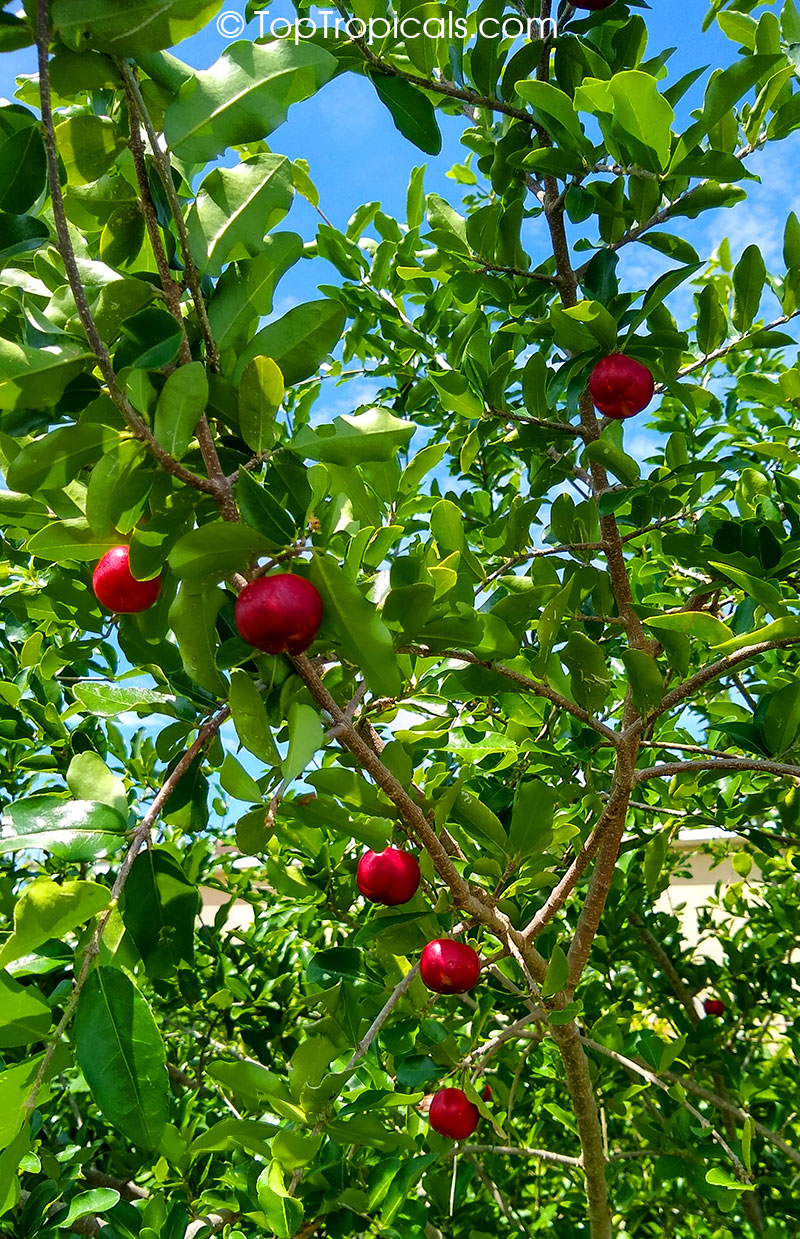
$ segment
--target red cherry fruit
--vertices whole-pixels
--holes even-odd
[[[461,1140],[470,1136],[475,1130],[479,1121],[479,1112],[477,1106],[469,1100],[464,1092],[457,1088],[445,1088],[436,1093],[431,1102],[429,1112],[429,1121],[435,1131],[454,1140]]]
[[[725,1004],[722,1000],[715,998],[706,998],[703,1003],[704,1012],[708,1016],[722,1016],[726,1009]]]
[[[417,891],[420,881],[420,869],[416,856],[391,846],[378,853],[368,850],[360,858],[357,869],[356,878],[359,891],[370,902],[393,906],[407,902]]]
[[[420,962],[420,975],[425,985],[434,992],[441,994],[457,994],[466,992],[477,983],[481,966],[479,956],[473,948],[465,944],[449,939],[438,939],[428,943],[423,950]]]
[[[490,1084],[486,1084],[486,1085],[482,1093],[482,1100],[488,1102],[492,1095],[492,1088]]]
[[[251,645],[270,654],[288,653],[299,654],[308,648],[316,636],[322,620],[323,606],[321,597],[314,585],[302,577],[285,573],[259,578],[244,587],[235,604],[235,623],[242,638]]]
[[[611,354],[599,361],[592,370],[589,380],[589,388],[593,402],[598,410],[610,419],[623,420],[633,416],[645,408],[652,398],[655,386],[653,377],[649,369],[641,363],[623,354]]]
[[[145,581],[134,579],[129,566],[129,548],[125,544],[111,548],[101,559],[94,570],[92,581],[94,592],[101,604],[115,613],[136,613],[145,611],[154,604],[160,592],[161,576]]]

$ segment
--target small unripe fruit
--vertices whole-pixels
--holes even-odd
[[[722,1016],[726,1010],[725,1003],[721,1000],[717,998],[706,998],[703,1003],[703,1006],[706,1016]]]
[[[155,603],[161,588],[161,576],[141,582],[132,576],[129,565],[129,548],[125,544],[111,548],[101,559],[94,570],[92,581],[94,592],[100,603],[113,612],[122,614],[143,612]]]
[[[312,644],[322,621],[323,607],[321,596],[313,584],[299,576],[283,573],[258,579],[245,586],[237,600],[234,613],[236,626],[242,638],[251,645],[270,654],[288,653],[300,654]]]
[[[461,1140],[470,1136],[475,1130],[479,1121],[479,1112],[477,1106],[469,1100],[464,1092],[457,1088],[445,1088],[436,1093],[431,1102],[429,1112],[429,1122],[435,1131],[454,1140]]]
[[[391,846],[379,853],[369,850],[363,854],[358,863],[356,878],[359,891],[370,902],[393,906],[407,902],[417,891],[420,881],[420,869],[416,856]]]
[[[479,956],[473,948],[465,944],[449,939],[437,939],[428,943],[423,950],[420,962],[420,975],[425,985],[433,992],[446,995],[464,993],[473,987],[478,981],[481,966]]]
[[[633,416],[644,409],[653,397],[655,385],[652,374],[645,365],[623,354],[611,354],[599,361],[592,370],[589,380],[589,389],[595,407],[608,418],[622,420]]]

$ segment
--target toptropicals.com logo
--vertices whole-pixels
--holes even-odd
[[[255,12],[259,38],[290,39],[296,44],[312,38],[319,33],[324,37],[343,36],[371,43],[392,39],[399,41],[424,37],[431,39],[468,39],[473,33],[486,38],[512,39],[523,38],[531,42],[557,36],[556,20],[509,15],[503,18],[485,17],[479,19],[473,32],[468,20],[448,12],[446,16],[375,18],[346,17],[333,10],[319,10],[314,17],[295,18],[275,17],[270,20],[270,9]],[[226,11],[218,16],[216,23],[219,34],[226,39],[235,39],[244,34],[248,23],[240,12]]]

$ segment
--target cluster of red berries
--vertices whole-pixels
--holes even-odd
[[[362,855],[357,868],[356,879],[360,893],[370,902],[393,906],[406,902],[414,896],[420,883],[420,867],[414,855],[392,846],[378,853],[369,850]],[[481,968],[480,957],[471,946],[452,939],[442,938],[427,943],[420,957],[420,978],[433,993],[448,995],[465,993],[477,983]],[[442,1135],[458,1140],[466,1138],[473,1133],[479,1122],[479,1109],[459,1088],[445,1088],[437,1092],[431,1100],[428,1116],[431,1126]]]
[[[256,579],[244,588],[237,599],[234,612],[237,629],[244,640],[256,648],[271,654],[287,653],[300,654],[310,646],[317,634],[323,618],[322,598],[314,585],[302,577],[284,573]],[[103,606],[118,614],[139,613],[151,607],[159,596],[162,580],[160,575],[147,580],[138,580],[131,572],[128,546],[121,545],[112,548],[101,558],[93,574],[93,590]]]

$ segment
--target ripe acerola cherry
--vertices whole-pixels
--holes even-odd
[[[589,388],[593,402],[597,409],[610,419],[621,420],[631,417],[643,410],[653,397],[655,384],[652,374],[645,365],[623,354],[607,355],[594,366],[589,379]]]
[[[121,545],[112,548],[104,554],[94,570],[92,581],[94,593],[101,604],[117,614],[144,612],[155,603],[160,591],[162,579],[160,575],[150,580],[140,581],[133,577],[129,565],[129,546]]]
[[[434,992],[441,994],[457,994],[466,992],[477,983],[481,969],[480,959],[476,951],[468,945],[449,939],[437,939],[428,943],[423,950],[420,962],[420,975],[425,985]]]
[[[393,906],[407,902],[417,891],[420,881],[420,869],[417,859],[412,854],[389,845],[383,852],[366,851],[359,860],[356,876],[359,891],[370,902]]]
[[[429,1110],[429,1122],[435,1131],[454,1140],[461,1140],[470,1136],[475,1130],[479,1121],[479,1112],[477,1106],[469,1100],[464,1092],[457,1088],[445,1088],[437,1092],[432,1099]]]
[[[706,998],[703,1003],[703,1006],[706,1016],[722,1016],[726,1009],[725,1003],[721,1000],[717,998]]]
[[[259,578],[244,587],[235,604],[235,623],[242,638],[251,645],[270,654],[288,653],[300,654],[312,644],[322,621],[323,607],[321,596],[314,585],[302,577],[285,573]]]

